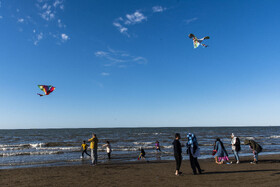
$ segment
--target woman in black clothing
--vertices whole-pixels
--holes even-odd
[[[176,170],[175,175],[177,175],[177,176],[181,174],[180,170],[179,172],[180,168],[182,159],[182,151],[181,144],[179,140],[181,138],[179,133],[176,133],[175,136],[175,140],[173,141],[174,151],[174,155],[176,162]]]

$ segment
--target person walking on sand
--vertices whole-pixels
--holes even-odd
[[[90,143],[91,153],[92,165],[95,165],[93,166],[97,165],[97,158],[98,158],[97,154],[98,140],[96,134],[93,133],[92,136],[93,137],[88,140]]]
[[[253,164],[257,164],[258,162],[258,154],[262,151],[262,147],[257,143],[253,140],[249,140],[247,138],[244,142],[245,145],[250,145],[248,146],[252,149],[254,157],[254,161],[249,163]]]
[[[223,164],[224,162],[224,161],[228,164],[230,164],[228,157],[228,154],[225,148],[224,147],[223,142],[219,139],[221,138],[217,138],[214,145],[214,151],[216,152],[214,156],[215,160],[216,163],[219,164]]]
[[[81,145],[82,149],[82,158],[84,158],[84,153],[88,155],[88,156],[92,156],[87,153],[87,149],[88,145],[87,146],[86,141],[83,141],[83,144]]]
[[[179,133],[176,133],[175,136],[175,140],[173,142],[174,151],[174,155],[176,162],[176,170],[175,175],[178,176],[181,174],[183,173],[181,171],[180,173],[180,168],[182,160],[182,150],[180,140],[179,142],[180,138],[181,138]]]
[[[107,141],[105,145],[102,146],[107,148],[106,149],[107,154],[109,161],[111,158],[111,154],[112,150],[111,149],[111,145],[109,141]]]
[[[187,154],[189,154],[189,156],[191,167],[193,171],[193,174],[195,175],[197,174],[196,167],[200,175],[201,173],[202,175],[202,171],[199,164],[197,159],[200,155],[200,150],[196,137],[193,133],[189,133],[187,136],[187,144],[186,142],[187,150]]]
[[[235,157],[236,163],[237,164],[239,164],[240,163],[239,158],[238,152],[241,150],[240,141],[241,140],[237,137],[235,137],[234,133],[232,133],[231,137],[232,141],[231,139],[232,148],[232,151]]]

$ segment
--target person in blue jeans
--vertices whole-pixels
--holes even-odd
[[[236,160],[236,164],[239,164],[240,163],[239,158],[238,152],[241,150],[240,141],[238,137],[235,137],[234,133],[232,133],[231,138],[232,139],[231,142],[232,146],[232,150]]]
[[[253,152],[254,160],[255,161],[249,163],[253,164],[257,164],[258,162],[258,155],[261,151],[262,153],[262,148],[258,143],[253,140],[251,140],[245,139],[244,143],[245,145],[249,145],[249,146]]]

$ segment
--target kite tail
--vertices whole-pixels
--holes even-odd
[[[38,93],[36,94],[40,96],[40,97],[43,96],[45,95],[43,95]]]
[[[208,45],[202,44],[200,44],[204,47],[208,47]]]

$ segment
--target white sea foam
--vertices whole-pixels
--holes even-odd
[[[280,138],[280,135],[272,135],[274,136],[270,136],[270,138],[276,138],[274,139]]]
[[[12,152],[4,153],[0,153],[0,157],[4,157],[15,156],[32,155],[40,155],[55,154],[61,154],[64,152],[58,151],[43,151],[41,152]]]
[[[155,143],[153,142],[133,142],[133,144],[138,145],[147,145]]]

